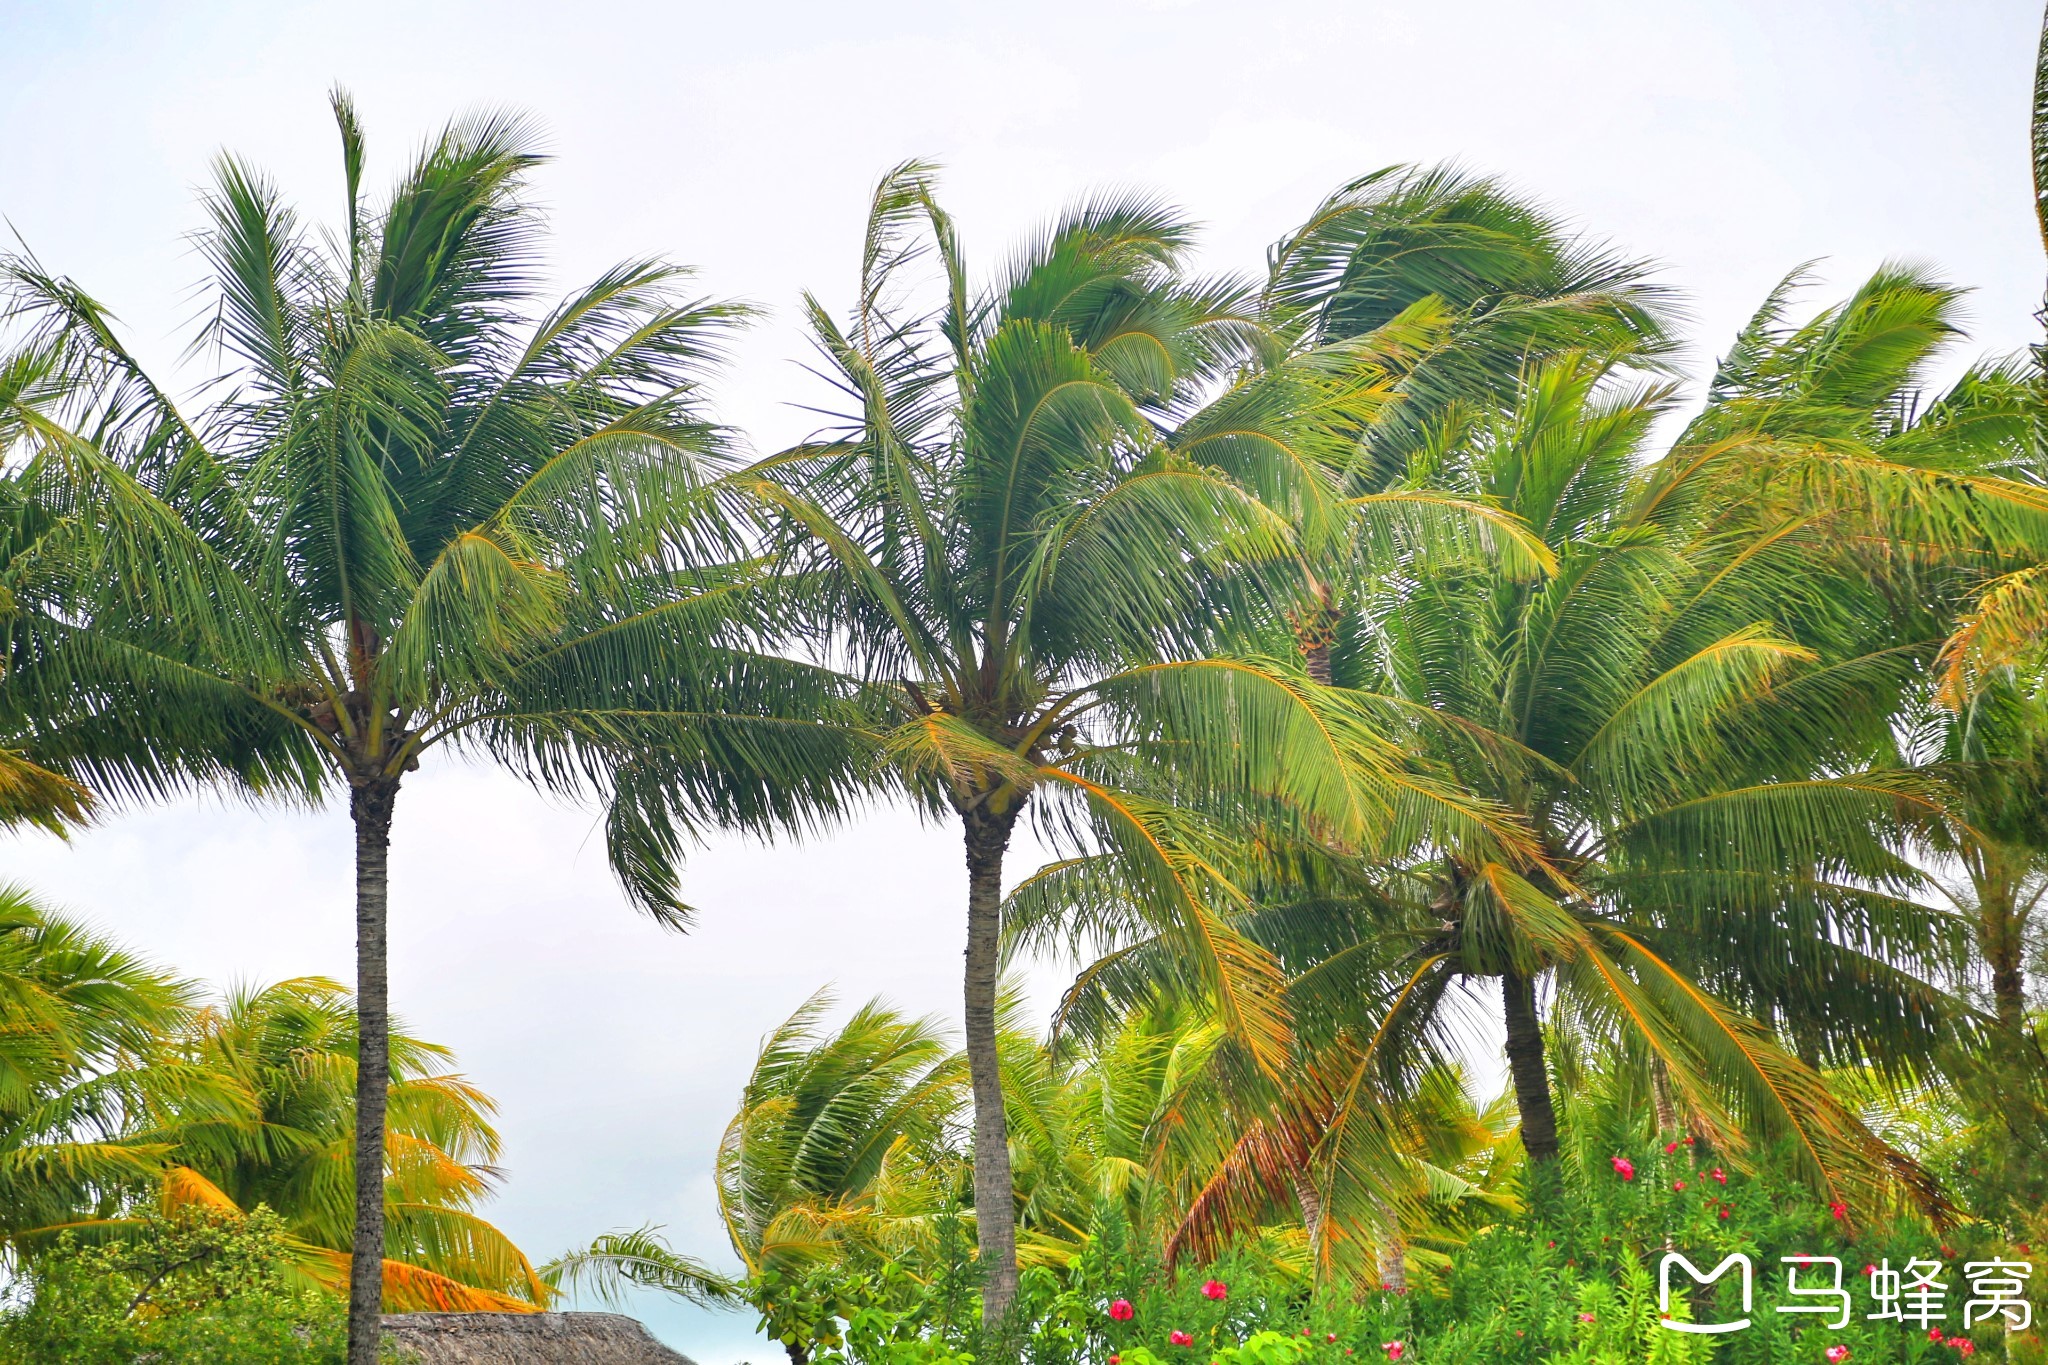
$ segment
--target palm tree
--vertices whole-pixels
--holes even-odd
[[[1943,701],[1955,708],[1980,680],[1996,682],[2004,670],[2015,667],[2028,674],[2039,673],[2043,643],[2048,640],[2048,564],[2023,554],[1983,564],[1970,610],[1964,614],[1944,650]],[[2048,479],[2048,337],[2030,346],[2024,368],[2011,373],[2024,395],[2024,430],[2015,446],[2035,484]],[[2044,13],[2043,27],[2037,46],[2030,125],[2034,223],[2044,248],[2048,248],[2048,13]],[[2048,293],[2035,319],[2048,332]]]
[[[909,1019],[880,1000],[868,1001],[834,1032],[821,1025],[834,1000],[821,989],[765,1038],[718,1153],[718,1202],[731,1246],[746,1270],[739,1283],[672,1249],[655,1226],[609,1233],[541,1268],[547,1283],[562,1290],[588,1289],[612,1303],[628,1288],[652,1289],[704,1305],[756,1305],[766,1331],[782,1344],[794,1365],[805,1365],[815,1344],[835,1339],[834,1302],[821,1302],[817,1273],[827,1271],[836,1280],[931,1250],[937,1219],[956,1204],[962,1164],[956,1148],[965,1089],[964,1059],[948,1047],[934,1019]]]
[[[1411,842],[1443,824],[1476,825],[1485,818],[1409,774],[1370,716],[1349,710],[1285,667],[1217,653],[1240,626],[1247,637],[1276,616],[1299,581],[1285,518],[1271,507],[1327,501],[1323,465],[1372,387],[1347,368],[1315,362],[1252,366],[1271,347],[1242,286],[1186,277],[1187,226],[1162,206],[1133,196],[1090,200],[1061,217],[991,287],[971,288],[954,225],[933,200],[929,171],[909,164],[882,180],[869,218],[856,311],[844,329],[813,299],[806,306],[828,373],[850,404],[842,427],[761,463],[755,493],[779,523],[783,559],[820,656],[849,666],[885,715],[876,743],[885,778],[959,821],[968,870],[964,1032],[974,1097],[974,1198],[987,1323],[999,1324],[1017,1288],[1014,1201],[998,1053],[998,965],[1005,856],[1027,810],[1056,838],[1106,856],[1135,894],[1126,904],[1180,944],[1231,1028],[1264,1065],[1284,1061],[1286,1030],[1272,964],[1219,913],[1235,895],[1213,854],[1226,842],[1202,811],[1217,796],[1338,844]],[[936,264],[938,300],[922,314],[906,268],[926,259]],[[1444,508],[1419,499],[1403,519],[1424,525]]]
[[[931,1019],[908,1019],[878,1000],[868,1002],[828,1036],[819,1025],[833,999],[819,991],[765,1039],[718,1154],[718,1202],[730,1243],[751,1277],[798,1275],[818,1258],[862,1248],[885,1255],[916,1239],[931,1202],[913,1198],[906,1218],[899,1187],[908,1174],[944,1167],[963,1099],[964,1065]],[[942,1197],[952,1182],[940,1171],[934,1192]]]
[[[246,1113],[172,1108],[156,1135],[169,1144],[167,1159],[244,1211],[264,1205],[284,1219],[289,1235],[309,1248],[337,1253],[344,1270],[354,1231],[354,1121],[357,1023],[345,989],[332,981],[306,977],[259,988],[240,988],[196,1013],[172,1041],[177,1053],[249,1097]],[[389,1117],[386,1133],[386,1281],[404,1283],[414,1270],[529,1304],[545,1303],[547,1293],[531,1263],[505,1235],[474,1212],[497,1184],[498,1136],[490,1121],[495,1104],[466,1080],[445,1070],[450,1052],[392,1029]]]
[[[2041,936],[2035,917],[2048,890],[2048,801],[2043,801],[2043,741],[2048,729],[2041,696],[2007,668],[1981,680],[1956,708],[1928,707],[1917,739],[1921,753],[1949,777],[1955,819],[1935,845],[1950,863],[1932,876],[1933,883],[1971,926],[1976,952],[1988,979],[1992,1012],[2009,1041],[2018,1041],[2026,1028],[2029,1006],[2026,960]]]
[[[197,992],[70,919],[44,909],[17,887],[0,887],[0,1247],[11,1261],[33,1253],[59,1231],[105,1228],[122,1220],[130,1200],[153,1191],[160,1180],[170,1146],[147,1132],[150,1117],[160,1105],[179,1101],[235,1111],[236,1095],[166,1053],[163,1040],[191,1015]]]
[[[1533,882],[1449,861],[1426,876],[1420,938],[1410,990],[1429,996],[1434,973],[1456,969],[1499,977],[1525,1146],[1537,1162],[1557,1151],[1533,981],[1548,969],[1585,1010],[1641,1030],[1692,1113],[1730,1143],[1737,1137],[1704,1085],[1709,1071],[1738,1089],[1753,1124],[1809,1126],[1810,1174],[1832,1178],[1823,1145],[1857,1138],[1856,1128],[1816,1083],[1719,1002],[1733,1001],[1813,1047],[1822,1028],[1848,1057],[1926,1057],[1940,1033],[1938,997],[1923,981],[1940,967],[1947,926],[1914,905],[1893,822],[1929,824],[1935,804],[1909,777],[1869,766],[1911,666],[1874,627],[1884,619],[1869,585],[1821,573],[1795,522],[1751,526],[1700,492],[1716,462],[1688,447],[1638,476],[1632,468],[1664,397],[1656,391],[1600,393],[1601,368],[1567,364],[1539,371],[1515,413],[1480,437],[1475,474],[1487,491],[1529,519],[1559,555],[1559,575],[1539,588],[1515,590],[1481,580],[1428,582],[1392,613],[1380,683],[1481,726],[1511,747],[1465,769],[1472,784],[1519,811],[1539,830],[1553,871]],[[1836,621],[1811,612],[1823,583]],[[1860,636],[1839,625],[1860,609]]]
[[[200,1207],[238,1215],[263,1203],[282,1217],[308,1278],[336,1289],[346,1284],[352,1219],[354,1020],[344,992],[332,983],[308,980],[237,992],[221,1007],[200,1004],[197,991],[14,888],[0,889],[0,1124],[0,1236],[10,1259],[34,1256],[62,1232],[119,1237],[138,1228],[137,1207],[158,1198],[170,1209]],[[470,1211],[495,1182],[496,1135],[487,1122],[492,1103],[458,1077],[425,1070],[447,1051],[396,1035],[390,1192],[394,1237],[385,1279],[394,1302],[430,1300],[478,1307],[530,1306],[545,1293],[516,1247]]]
[[[2011,360],[1978,364],[1933,403],[1919,400],[1925,373],[1956,328],[1959,291],[1897,268],[1887,268],[1845,302],[1796,327],[1784,322],[1786,299],[1801,277],[1788,279],[1754,319],[1716,375],[1713,404],[1694,426],[1694,439],[1715,441],[1734,431],[1781,446],[1813,445],[1846,450],[1888,479],[1958,488],[1987,512],[1977,519],[1955,518],[1947,531],[1909,504],[1898,532],[1853,562],[1885,589],[1886,627],[1900,656],[1926,660],[1946,632],[1937,687],[1903,698],[1904,757],[1941,775],[1952,819],[1929,831],[1934,852],[1960,861],[1963,881],[1937,875],[1932,883],[1969,923],[1991,979],[1994,1012],[2009,1034],[2018,1031],[2025,1011],[2024,952],[2039,881],[2038,754],[2041,719],[2035,685],[2013,665],[2009,592],[2036,576],[2035,568],[2012,570],[1985,582],[1985,572],[2039,559],[2038,520],[2048,504],[2048,479],[2034,435],[2035,378]]]
[[[1917,737],[1919,754],[1951,773],[1959,824],[1936,850],[1960,863],[1962,881],[1937,876],[1936,884],[1973,926],[1977,949],[1989,976],[1994,1013],[2009,1043],[2018,1039],[2027,1019],[2026,956],[2035,932],[2034,916],[2048,883],[2048,834],[2041,824],[2044,718],[2039,690],[2037,567],[2023,566],[1991,581],[1949,644],[1941,705],[1925,708]],[[2048,345],[2035,345],[2026,370],[2008,366],[1999,378],[2027,399],[2020,404],[2030,422],[2003,442],[1974,442],[1957,453],[1975,457],[1969,471],[2036,483],[2048,478],[2042,456],[2048,445]],[[2038,46],[2031,125],[2036,222],[2048,246],[2048,16]],[[2048,328],[2048,308],[2039,317]]]
[[[1571,350],[1627,358],[1639,365],[1656,364],[1671,352],[1669,291],[1649,280],[1649,266],[1575,233],[1557,215],[1493,177],[1478,176],[1450,167],[1393,166],[1357,178],[1328,195],[1298,228],[1271,247],[1262,299],[1263,314],[1293,345],[1319,347],[1380,334],[1399,321],[1431,313],[1440,318],[1438,334],[1404,369],[1399,381],[1400,406],[1363,431],[1349,475],[1355,491],[1374,491],[1403,481],[1449,410],[1510,399],[1523,367]]]
[[[1410,1083],[1464,982],[1498,980],[1524,1147],[1539,1166],[1559,1150],[1535,986],[1545,976],[1592,1027],[1637,1033],[1675,1097],[1659,1108],[1663,1127],[1687,1118],[1732,1147],[1757,1130],[1796,1134],[1811,1178],[1826,1183],[1914,1179],[1772,1034],[1813,1060],[1924,1068],[1951,1031],[1935,979],[1958,947],[1955,921],[1915,904],[1909,838],[1939,826],[1939,788],[1923,777],[1886,766],[1890,720],[1940,641],[1938,623],[1902,646],[1886,586],[1845,546],[1840,524],[1915,506],[1959,535],[1970,519],[1897,491],[1916,477],[1896,456],[1966,417],[1976,378],[1887,450],[1772,441],[1730,414],[1725,392],[1700,428],[1726,419],[1737,436],[1697,435],[1656,463],[1639,458],[1669,391],[1615,381],[1606,362],[1567,356],[1533,370],[1510,411],[1470,423],[1445,453],[1443,477],[1525,519],[1555,554],[1557,573],[1535,582],[1483,567],[1427,566],[1383,596],[1338,662],[1337,683],[1429,712],[1422,734],[1467,789],[1517,813],[1539,837],[1541,859],[1517,868],[1446,845],[1407,865],[1331,867],[1268,892],[1267,908],[1237,926],[1290,965],[1296,1017],[1324,1019],[1350,1060],[1317,1088],[1333,1097],[1303,1154],[1324,1171],[1384,1148],[1382,1104]],[[1827,354],[1867,378],[1868,360],[1851,341],[1897,322],[1915,289],[1894,279],[1872,285]],[[2028,513],[2028,490],[1981,479],[1975,494]],[[1846,485],[1880,491],[1854,519],[1834,499]]]
[[[17,675],[37,669],[40,631],[23,625],[73,617],[81,596],[76,587],[130,569],[160,545],[144,525],[134,537],[102,536],[98,509],[69,501],[61,480],[50,480],[32,459],[0,471],[0,581],[11,607],[0,629],[5,652],[0,658],[0,733],[7,735],[7,747],[0,747],[0,825],[34,824],[59,833],[90,818],[93,796],[76,782],[30,757],[29,749],[55,745],[60,766],[85,737],[83,727],[65,723],[34,705],[44,690],[16,683]],[[45,406],[62,401],[72,380],[63,345],[28,344],[0,360],[0,451],[15,452],[34,445],[42,433]],[[9,310],[0,305],[0,326],[7,324]]]
[[[1522,453],[1474,468],[1476,477],[1559,549],[1560,576],[1540,592],[1473,595],[1447,619],[1440,610],[1469,590],[1454,579],[1426,587],[1395,613],[1415,642],[1386,656],[1380,677],[1409,696],[1426,695],[1526,749],[1527,776],[1507,762],[1489,792],[1533,815],[1557,867],[1654,939],[1684,975],[1781,1030],[1809,1061],[1925,1061],[1943,1026],[1925,980],[1954,956],[1956,923],[1920,912],[1904,895],[1918,880],[1901,858],[1910,836],[1940,829],[1940,790],[1895,769],[1890,720],[1907,701],[1983,560],[2040,555],[2048,499],[2017,456],[2025,428],[2023,395],[2009,366],[1977,366],[1931,402],[1919,393],[1934,356],[1954,335],[1955,290],[1908,270],[1886,266],[1843,304],[1796,326],[1785,321],[1795,277],[1773,293],[1717,369],[1706,407],[1667,457],[1631,480],[1628,457],[1655,400],[1589,402],[1600,372],[1552,368],[1532,384],[1519,414],[1480,445]],[[1521,1039],[1517,1086],[1543,1140],[1539,1035],[1527,997],[1507,1002]],[[1595,890],[1592,867],[1615,880]]]
[[[336,96],[349,215],[338,237],[323,245],[256,169],[223,159],[200,245],[217,278],[205,343],[229,358],[211,407],[188,419],[134,363],[91,298],[26,261],[13,265],[18,307],[39,324],[29,343],[61,350],[70,379],[24,431],[42,478],[64,481],[79,506],[114,508],[98,544],[110,556],[144,527],[165,547],[146,570],[95,581],[91,608],[42,624],[25,710],[82,721],[73,767],[92,784],[134,790],[225,777],[304,797],[333,782],[346,788],[356,833],[358,1040],[350,1361],[369,1365],[376,1353],[389,1045],[386,973],[387,849],[397,795],[425,753],[449,744],[502,763],[547,790],[607,798],[609,860],[635,902],[673,925],[684,920],[673,871],[681,840],[705,817],[765,830],[800,822],[813,799],[829,805],[829,765],[845,740],[806,718],[831,698],[829,678],[760,651],[748,602],[751,570],[716,514],[721,434],[703,418],[701,378],[740,309],[678,295],[682,272],[654,261],[622,264],[538,317],[532,307],[536,222],[521,185],[539,159],[521,122],[495,115],[457,121],[426,147],[377,212],[363,201],[364,141],[352,106]]]
[[[1352,430],[1341,461],[1328,470],[1337,496],[1364,501],[1424,483],[1440,433],[1461,411],[1509,402],[1525,367],[1568,351],[1587,351],[1654,368],[1670,351],[1668,292],[1648,279],[1648,267],[1570,230],[1557,216],[1496,180],[1448,168],[1392,167],[1360,177],[1327,196],[1302,225],[1272,247],[1260,300],[1260,313],[1292,354],[1354,350],[1377,358],[1383,399]],[[1346,537],[1319,535],[1311,522],[1301,526],[1309,603],[1294,619],[1298,644],[1312,677],[1329,682],[1332,650],[1353,621],[1360,571]]]

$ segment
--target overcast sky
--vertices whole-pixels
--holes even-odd
[[[540,119],[557,160],[537,176],[563,287],[623,257],[657,254],[700,266],[706,289],[768,306],[724,387],[723,413],[766,449],[808,431],[794,305],[801,288],[848,300],[866,191],[885,168],[912,155],[938,160],[972,260],[989,264],[1065,200],[1107,183],[1156,189],[1203,221],[1209,267],[1256,270],[1266,248],[1339,182],[1390,163],[1449,160],[1507,177],[1631,254],[1656,258],[1693,307],[1696,375],[1778,277],[1812,259],[1838,292],[1887,258],[1924,259],[1972,290],[1973,350],[2010,350],[2031,340],[2044,266],[2029,210],[2025,115],[2038,11],[2032,0],[1533,3],[1528,0],[811,4],[671,3],[34,4],[0,0],[0,213],[40,256],[115,308],[143,356],[171,372],[195,308],[194,195],[223,146],[272,169],[307,212],[331,222],[343,194],[325,90],[347,85],[368,125],[374,185],[454,111],[512,105]],[[879,992],[914,1010],[957,1015],[962,873],[951,837],[889,815],[803,849],[717,843],[693,858],[686,886],[701,927],[678,939],[635,917],[610,882],[591,813],[548,803],[496,774],[429,765],[401,796],[393,853],[393,1002],[418,1034],[458,1049],[464,1071],[501,1101],[509,1181],[490,1213],[538,1257],[615,1227],[662,1222],[682,1250],[729,1263],[709,1184],[713,1152],[761,1035],[828,981],[847,1005]],[[284,813],[197,801],[114,815],[66,846],[39,836],[0,841],[0,876],[25,882],[181,971],[218,981],[352,972],[346,812]],[[635,1310],[703,1365],[776,1358],[743,1320],[643,1302]]]

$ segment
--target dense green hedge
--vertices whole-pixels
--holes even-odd
[[[979,1332],[965,1243],[916,1270],[897,1265],[767,1287],[768,1322],[820,1365],[945,1365],[1018,1356],[1028,1365],[1411,1365],[1750,1365],[1826,1364],[1831,1347],[1853,1365],[1952,1361],[2048,1362],[2040,1329],[2007,1337],[2002,1319],[1978,1323],[1963,1340],[1964,1262],[2034,1257],[2031,1248],[1984,1222],[1925,1232],[1903,1222],[1888,1232],[1783,1180],[1743,1176],[1695,1146],[1627,1155],[1629,1177],[1607,1162],[1603,1178],[1578,1177],[1541,1200],[1540,1208],[1479,1230],[1450,1252],[1446,1270],[1420,1273],[1407,1293],[1311,1289],[1285,1259],[1258,1248],[1214,1264],[1169,1273],[1128,1239],[1114,1216],[1100,1220],[1083,1255],[1067,1270],[1026,1269],[1012,1341],[991,1341]],[[1751,1328],[1712,1338],[1662,1328],[1656,1270],[1667,1248],[1708,1270],[1730,1252],[1747,1252],[1756,1267]],[[1866,1319],[1872,1308],[1865,1265],[1939,1259],[1950,1287],[1938,1342],[1921,1326]],[[1852,1320],[1835,1330],[1831,1316],[1778,1313],[1790,1297],[1783,1256],[1839,1257]],[[1732,1274],[1710,1289],[1673,1297],[1673,1316],[1725,1322],[1742,1316]],[[2034,1312],[2041,1313],[2044,1264],[2033,1282]]]

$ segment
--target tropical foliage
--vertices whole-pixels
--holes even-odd
[[[530,129],[502,116],[456,121],[426,147],[378,209],[364,197],[365,139],[350,102],[335,96],[348,218],[330,240],[313,231],[259,170],[223,159],[198,247],[215,274],[200,348],[228,366],[204,410],[184,413],[121,346],[108,314],[82,290],[25,259],[6,264],[10,312],[23,332],[9,421],[10,479],[59,521],[60,574],[10,620],[18,661],[7,682],[20,728],[88,785],[143,793],[220,781],[291,799],[342,787],[356,828],[358,1069],[353,1304],[356,1365],[372,1360],[381,1238],[387,1050],[386,946],[388,835],[403,777],[444,744],[503,763],[544,788],[606,800],[610,859],[633,899],[660,918],[682,917],[672,872],[680,831],[704,816],[759,828],[786,826],[830,800],[838,731],[818,724],[833,700],[830,679],[750,647],[760,613],[743,586],[753,572],[718,518],[705,515],[724,440],[700,410],[704,372],[741,309],[684,294],[685,272],[653,260],[623,263],[549,309],[536,305],[537,216],[521,195],[537,157]]]
[[[95,1247],[67,1239],[28,1270],[23,1305],[0,1315],[0,1360],[15,1365],[61,1360],[74,1365],[128,1365],[137,1360],[212,1362],[216,1365],[266,1365],[285,1360],[337,1365],[345,1358],[345,1305],[339,1297],[293,1281],[293,1243],[276,1218],[262,1211],[247,1218],[220,1215],[149,1216],[133,1238]]]
[[[4,1254],[9,1275],[36,1286],[45,1260],[105,1255],[105,1272],[157,1239],[186,1237],[191,1223],[240,1246],[244,1228],[271,1248],[260,1259],[294,1295],[345,1288],[354,1222],[353,1142],[357,1044],[352,1003],[339,985],[312,978],[238,990],[216,1001],[73,921],[6,891],[0,1014],[7,1096],[0,1162],[4,1178]],[[493,1102],[448,1067],[449,1053],[395,1031],[384,1197],[391,1230],[381,1274],[383,1299],[394,1308],[534,1311],[552,1293],[517,1247],[476,1212],[496,1184]]]
[[[66,830],[118,802],[211,785],[292,801],[346,789],[356,832],[357,983],[294,980],[212,1001],[16,894],[0,900],[0,1240],[26,1297],[0,1330],[47,1353],[70,1323],[131,1354],[271,1315],[326,1351],[321,1291],[348,1287],[348,1360],[370,1365],[379,1303],[522,1311],[563,1292],[651,1289],[754,1310],[794,1361],[1167,1364],[1199,1348],[1217,1365],[1341,1365],[1336,1355],[1566,1362],[1783,1360],[1822,1349],[1822,1328],[1788,1323],[1721,1347],[1661,1329],[1646,1263],[1656,1249],[1902,1259],[1929,1241],[1988,1255],[2047,1238],[2048,1068],[2042,1049],[2044,667],[2048,667],[2048,353],[1960,362],[1961,292],[1923,268],[1885,264],[1838,303],[1808,307],[1798,272],[1771,292],[1689,400],[1673,296],[1651,270],[1491,178],[1398,166],[1344,184],[1272,248],[1263,277],[1200,275],[1186,217],[1150,196],[1106,193],[1069,207],[995,270],[975,269],[929,165],[900,165],[874,191],[849,308],[805,296],[822,429],[758,459],[711,419],[705,387],[742,306],[690,297],[674,267],[629,262],[551,307],[537,302],[532,133],[498,115],[453,122],[373,205],[355,110],[336,96],[347,218],[323,239],[254,168],[227,158],[206,201],[211,384],[183,408],[131,358],[101,304],[27,255],[7,261],[0,377],[0,822]],[[387,840],[406,775],[446,746],[604,807],[609,860],[636,905],[682,928],[678,859],[700,828],[798,834],[888,800],[957,827],[967,868],[962,1037],[873,1001],[836,1026],[821,993],[766,1039],[716,1161],[734,1275],[674,1250],[654,1226],[612,1232],[537,1269],[480,1215],[498,1150],[489,1101],[392,1024],[386,997]],[[1829,1361],[2028,1352],[1991,1331],[1908,1340],[1862,1324],[1826,1339]],[[1060,953],[1078,969],[1043,1038],[1002,986],[1005,963]],[[1508,1086],[1482,1097],[1461,1058],[1504,1031]],[[2048,43],[2043,46],[2034,147],[2048,193]],[[1027,827],[1055,861],[1013,866]]]

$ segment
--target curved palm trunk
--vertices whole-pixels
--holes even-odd
[[[964,1025],[974,1104],[973,1178],[979,1260],[983,1275],[983,1322],[988,1330],[999,1330],[1017,1291],[1013,1185],[997,1047],[996,1007],[998,983],[1003,860],[1016,816],[969,810],[964,816],[968,893],[968,927],[964,980]]]
[[[1536,1008],[1534,978],[1507,971],[1502,977],[1502,994],[1506,1024],[1506,1051],[1520,1115],[1522,1140],[1531,1163],[1551,1162],[1558,1154],[1558,1138],[1545,1061],[1540,1018]]]
[[[394,782],[375,782],[351,788],[351,811],[356,833],[357,1014],[358,1022],[355,1151],[355,1208],[350,1275],[348,1365],[378,1365],[381,1342],[382,1269],[384,1244],[384,1152],[389,1073],[389,1035],[386,932],[388,843],[397,786]]]

